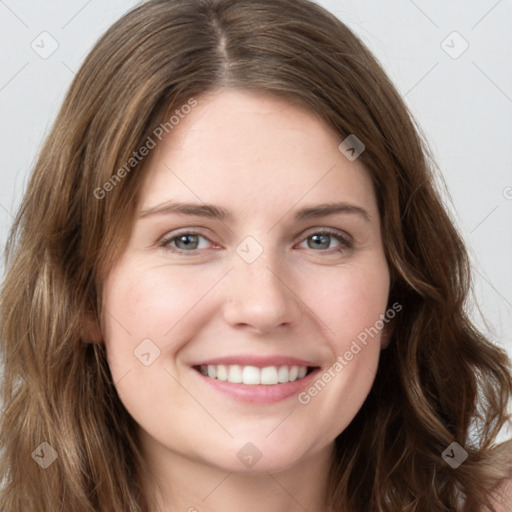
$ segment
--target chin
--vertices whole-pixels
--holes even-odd
[[[275,457],[268,453],[263,455],[260,459],[252,463],[244,463],[236,457],[225,460],[219,465],[218,459],[216,462],[216,467],[224,471],[243,475],[264,476],[269,473],[274,474],[288,471],[300,465],[301,459],[290,455],[288,458],[286,455]]]
[[[222,465],[224,470],[238,473],[251,474],[255,474],[278,473],[292,469],[302,463],[307,457],[304,447],[304,442],[296,438],[293,444],[286,444],[285,440],[276,435],[275,439],[271,439],[273,434],[266,438],[261,434],[252,437],[252,441],[240,441],[240,437],[232,442],[233,448],[229,449],[225,451],[221,462],[218,458],[213,460],[217,465]],[[231,452],[234,456],[229,456]]]

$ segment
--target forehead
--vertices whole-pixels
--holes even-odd
[[[350,161],[337,149],[342,139],[313,113],[306,109],[274,96],[263,93],[233,89],[222,89],[211,94],[197,98],[197,106],[188,113],[158,145],[148,168],[139,203],[143,210],[168,200],[218,203],[239,212],[269,214],[269,206],[290,207],[297,203],[347,201],[359,203],[374,214],[376,206],[371,180],[364,166],[357,161]]]

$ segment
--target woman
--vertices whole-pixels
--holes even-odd
[[[5,512],[37,510],[109,511],[240,510],[379,511],[506,510],[505,484],[512,475],[511,442],[496,446],[496,436],[508,420],[506,408],[512,394],[511,361],[475,329],[463,310],[470,280],[466,251],[435,189],[430,159],[403,102],[371,54],[341,22],[308,0],[149,1],[121,18],[99,41],[78,73],[38,161],[10,239],[8,269],[2,295],[3,404],[0,470],[4,484],[0,506]]]

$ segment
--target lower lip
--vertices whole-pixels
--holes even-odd
[[[310,385],[319,371],[319,368],[316,368],[303,378],[299,380],[291,382],[273,385],[248,385],[241,383],[231,383],[227,381],[222,381],[205,376],[195,369],[192,369],[204,383],[214,390],[224,394],[235,400],[248,403],[275,403],[286,399],[298,394]]]

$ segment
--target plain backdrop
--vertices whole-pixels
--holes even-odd
[[[475,296],[483,315],[473,306],[474,321],[496,342],[512,353],[512,32],[512,0],[459,0],[447,2],[439,0],[324,0],[319,3],[335,14],[363,39],[379,60],[404,98],[429,141],[446,183],[446,199],[470,250],[475,280]],[[0,0],[0,39],[1,43],[0,90],[0,241],[3,245],[39,148],[53,121],[67,89],[84,58],[102,33],[125,12],[140,2],[125,0],[48,0],[42,3],[31,0]]]

